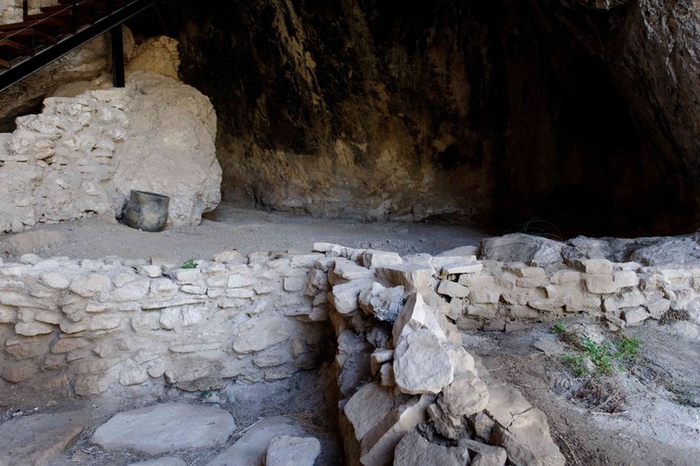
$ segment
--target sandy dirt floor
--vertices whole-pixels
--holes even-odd
[[[606,377],[577,376],[560,356],[545,353],[532,346],[541,341],[563,345],[566,351],[576,351],[551,331],[553,323],[543,323],[511,333],[465,331],[463,338],[466,348],[481,358],[485,366],[496,376],[515,385],[531,402],[546,413],[553,437],[571,465],[700,465],[700,337],[682,320],[662,326],[655,322],[624,330],[621,334],[608,334],[601,323],[573,319],[561,322],[568,330],[584,325],[611,339],[639,337],[639,356]],[[174,263],[192,259],[210,259],[213,254],[226,250],[237,250],[245,254],[257,251],[310,251],[314,242],[330,242],[355,247],[382,249],[406,254],[424,252],[434,254],[463,245],[477,245],[487,233],[465,227],[421,224],[376,223],[370,224],[346,220],[300,218],[240,209],[224,203],[197,227],[169,229],[160,233],[146,233],[95,217],[56,225],[43,225],[19,234],[0,236],[0,258],[9,263],[27,252],[43,257],[60,256],[91,259],[109,256],[152,259]],[[322,439],[325,452],[316,465],[342,465],[339,445],[333,434],[335,412],[325,403],[328,378],[322,369],[301,373],[279,385],[259,388],[253,402],[237,403],[235,393],[218,392],[222,406],[233,412],[240,429],[244,429],[262,416],[285,413],[304,418]],[[127,453],[107,453],[87,443],[87,433],[56,465],[90,465],[127,464],[138,459]],[[94,413],[92,430],[116,411],[159,400],[102,400],[91,401]],[[163,400],[181,399],[192,403],[203,402],[195,395],[173,390],[163,395]],[[189,464],[204,464],[215,452],[184,452]],[[30,399],[22,406],[3,406],[6,419],[17,411],[34,409]],[[40,407],[41,411],[75,407],[62,403]]]

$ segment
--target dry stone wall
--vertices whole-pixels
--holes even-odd
[[[202,262],[190,269],[115,258],[76,261],[63,258],[42,259],[32,255],[23,256],[20,263],[7,263],[0,266],[0,339],[3,350],[0,360],[2,376],[5,384],[35,388],[55,396],[92,395],[108,391],[118,394],[130,387],[140,387],[143,391],[168,385],[187,390],[206,390],[223,387],[227,379],[250,383],[285,378],[297,371],[315,366],[326,325],[317,323],[327,317],[324,313],[314,312],[313,299],[302,294],[310,263],[318,258],[320,254],[272,257],[262,253],[245,258],[234,252],[221,253],[211,262]]]
[[[0,134],[0,232],[17,232],[41,222],[54,222],[73,219],[96,213],[113,219],[120,215],[131,189],[154,191],[171,197],[168,225],[191,225],[200,223],[202,213],[213,209],[220,199],[221,170],[217,160],[214,142],[216,134],[216,116],[208,99],[193,88],[177,81],[151,72],[137,71],[128,75],[128,87],[121,89],[97,90],[87,92],[74,98],[62,97],[46,98],[42,114],[25,116],[17,119],[17,129],[12,133]]]
[[[211,261],[199,261],[193,269],[114,257],[82,261],[24,255],[19,263],[0,264],[0,371],[5,384],[40,387],[51,393],[88,395],[140,386],[144,391],[168,385],[188,390],[202,390],[223,386],[228,379],[249,383],[283,378],[317,363],[319,351],[328,343],[329,319],[338,335],[339,354],[359,344],[368,351],[372,348],[358,334],[365,332],[372,346],[394,351],[399,336],[392,331],[407,306],[434,310],[434,316],[424,325],[457,344],[460,329],[513,330],[531,321],[546,321],[581,313],[605,319],[613,329],[659,318],[668,310],[685,310],[696,323],[700,323],[700,266],[642,266],[636,263],[616,263],[603,259],[570,259],[542,266],[478,259],[463,248],[437,256],[422,254],[402,257],[397,254],[318,243],[314,254],[253,254],[245,258],[235,252],[220,253]],[[344,375],[339,382],[341,393],[351,394],[367,374]],[[377,355],[377,370],[394,357],[388,353]],[[409,393],[417,391],[410,381],[400,382]],[[420,345],[435,346],[430,337]],[[382,377],[390,377],[392,372],[385,368]],[[360,333],[343,332],[347,327]]]

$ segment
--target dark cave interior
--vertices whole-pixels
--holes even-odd
[[[666,156],[644,122],[638,119],[609,66],[624,19],[624,7],[610,12],[579,11],[580,31],[563,28],[547,5],[554,2],[499,0],[491,2],[334,0],[321,3],[301,0],[199,1],[166,0],[161,7],[168,33],[180,41],[182,79],[211,98],[219,118],[219,156],[224,172],[223,197],[233,199],[251,198],[258,208],[285,210],[260,192],[273,189],[255,177],[255,164],[266,164],[265,154],[281,151],[313,165],[335,157],[332,141],[345,140],[353,147],[355,170],[347,174],[347,185],[358,184],[357,173],[377,169],[377,157],[386,140],[397,140],[409,174],[428,165],[440,182],[430,188],[459,207],[416,220],[491,223],[502,232],[517,230],[566,238],[581,234],[591,236],[632,236],[685,233],[696,228],[698,206],[682,165]],[[601,55],[592,54],[577,34],[584,36],[597,24],[606,26]],[[129,24],[137,34],[153,34],[155,21],[147,14]],[[408,210],[415,197],[394,193],[396,211]],[[295,55],[290,43],[302,48],[301,59]],[[304,69],[303,58],[313,60],[313,66]],[[288,189],[285,196],[305,195]]]

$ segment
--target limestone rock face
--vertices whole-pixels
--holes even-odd
[[[158,36],[147,39],[136,47],[132,46],[131,57],[126,67],[126,71],[130,72],[138,70],[152,71],[161,75],[178,79],[178,70],[180,63],[177,47],[177,41],[171,38],[164,36]]]

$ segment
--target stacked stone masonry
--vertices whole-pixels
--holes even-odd
[[[212,261],[199,261],[193,269],[114,257],[81,261],[24,255],[18,263],[0,263],[0,371],[6,384],[30,383],[61,395],[88,395],[131,387],[172,385],[192,391],[221,387],[228,379],[249,382],[280,379],[317,364],[319,351],[327,342],[329,309],[352,320],[369,310],[376,310],[376,319],[392,322],[410,294],[418,290],[426,303],[438,310],[440,322],[456,332],[457,328],[509,330],[529,321],[547,321],[578,312],[606,319],[612,326],[621,327],[659,318],[670,309],[687,309],[693,319],[698,319],[700,268],[643,267],[634,263],[615,263],[600,259],[569,260],[538,268],[524,264],[476,260],[475,256],[418,254],[401,258],[398,254],[317,243],[314,254],[253,254],[245,258],[235,252],[223,252]]]

